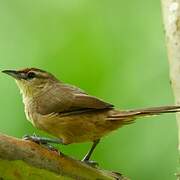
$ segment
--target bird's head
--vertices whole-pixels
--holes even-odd
[[[53,83],[58,82],[58,80],[50,73],[46,72],[46,71],[35,68],[25,68],[27,69],[17,70],[6,70],[2,71],[2,72],[7,74],[14,78],[21,92],[24,96],[34,96],[44,91],[50,87],[51,87]]]

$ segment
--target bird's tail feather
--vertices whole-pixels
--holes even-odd
[[[159,115],[165,113],[171,113],[180,112],[180,106],[163,106],[159,107],[155,107],[149,108],[139,109],[124,111],[120,111],[116,113],[109,116],[108,117],[109,120],[124,120],[128,122],[128,121],[132,121],[134,119],[139,117],[148,116]]]

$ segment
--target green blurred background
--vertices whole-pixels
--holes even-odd
[[[166,53],[161,13],[160,1],[154,0],[145,1],[141,0],[125,1],[127,0],[57,0],[33,0],[29,1],[19,0],[5,0],[0,2],[0,69],[10,69],[28,67],[38,67],[50,71],[63,81],[77,85],[88,92],[116,105],[119,108],[129,108],[144,107],[173,104],[173,96],[169,81],[168,63]],[[145,118],[131,125],[124,127],[104,138],[94,153],[93,159],[99,162],[100,166],[107,169],[123,173],[134,180],[174,180],[177,164],[177,133],[175,115],[165,115],[160,117]],[[26,120],[20,94],[13,80],[1,73],[0,78],[1,87],[0,90],[1,97],[0,106],[0,132],[18,137],[35,132],[38,134],[44,134],[37,130]],[[76,144],[60,147],[64,153],[80,159],[87,151],[91,144],[86,142],[85,144]]]

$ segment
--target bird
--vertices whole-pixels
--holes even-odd
[[[21,92],[27,118],[36,128],[46,132],[57,138],[53,139],[34,136],[28,136],[29,139],[43,143],[59,143],[65,145],[74,143],[93,142],[90,149],[82,160],[85,162],[90,162],[90,158],[94,150],[102,137],[119,128],[132,123],[138,118],[145,116],[159,115],[163,113],[174,113],[180,111],[180,106],[176,105],[156,107],[128,110],[124,110],[118,109],[113,105],[87,93],[83,90],[73,85],[67,84],[62,81],[57,79],[54,75],[46,71],[36,68],[24,68],[26,69],[14,70],[3,70],[2,72],[7,74],[14,78]]]

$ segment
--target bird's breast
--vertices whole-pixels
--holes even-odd
[[[37,111],[36,112],[37,107],[36,103],[32,100],[34,99],[27,98],[23,98],[24,106],[25,113],[27,120],[29,120],[36,128],[36,124],[38,123],[36,123],[38,119],[38,114],[36,113]]]

